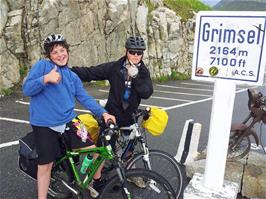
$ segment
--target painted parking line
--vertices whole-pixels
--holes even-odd
[[[153,106],[154,105],[146,104],[140,104],[140,106],[147,107]],[[98,91],[100,92],[109,93],[109,90],[107,90],[99,89]],[[158,107],[165,108],[165,107],[158,106]]]
[[[213,84],[206,84],[194,83],[186,82],[182,82],[179,84],[188,85],[196,86],[209,87],[213,87]]]
[[[89,110],[79,109],[73,109],[78,112],[91,113]],[[25,102],[20,100],[16,100],[16,102],[22,104],[27,105],[31,104],[29,102]]]
[[[156,99],[160,99],[172,101],[180,101],[187,102],[191,102],[192,100],[179,99],[173,98],[163,97],[151,96],[150,98]]]
[[[9,147],[9,146],[18,145],[19,143],[18,139],[17,141],[8,142],[6,143],[0,144],[0,148]]]
[[[91,113],[89,110],[79,109],[73,109],[78,112]],[[16,100],[16,103],[24,104],[25,105],[29,105],[29,102],[25,102],[20,100]],[[149,107],[154,105],[140,104],[140,106],[145,107]],[[156,106],[163,109],[167,107],[160,106]],[[102,100],[104,99],[96,99],[97,101]]]
[[[0,120],[12,122],[19,123],[30,124],[29,121],[16,119],[3,117],[0,117]],[[0,148],[9,147],[9,146],[18,145],[19,143],[19,141],[17,140],[15,141],[13,141],[0,144]]]
[[[29,121],[17,119],[2,117],[0,117],[0,120],[8,121],[18,123],[22,123],[29,124]]]
[[[156,86],[161,87],[168,88],[172,88],[183,89],[187,90],[202,91],[209,92],[213,92],[213,89],[201,89],[195,88],[181,87],[168,85],[158,84],[156,84]]]
[[[198,96],[209,97],[213,95],[210,95],[200,94],[186,93],[181,92],[169,91],[155,90],[153,91],[163,93],[174,94],[187,95],[194,96]]]
[[[170,110],[194,104],[205,102],[213,99],[211,98],[213,97],[209,97],[209,98],[204,99],[190,102],[182,104],[169,107],[165,108],[162,109],[166,110]],[[8,121],[18,123],[22,123],[29,124],[29,121],[16,119],[3,117],[0,117],[0,120]],[[19,143],[18,140],[17,141],[13,141],[0,144],[0,148],[2,148],[10,146],[17,145]],[[248,90],[246,89],[247,88],[236,91],[236,93],[239,93]],[[24,102],[19,100],[16,102],[23,104],[29,104],[28,102]],[[258,86],[255,86],[251,88],[255,88]],[[263,84],[264,87],[266,84]]]

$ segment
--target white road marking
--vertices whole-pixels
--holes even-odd
[[[75,111],[79,112],[92,113],[88,110],[80,109],[74,109]],[[27,105],[31,104],[29,102],[25,102],[20,100],[16,100],[16,102],[22,104]]]
[[[3,117],[0,117],[0,120],[8,121],[18,123],[22,123],[29,124],[29,121],[16,119]],[[13,141],[0,144],[0,148],[9,147],[9,146],[18,145],[19,143],[18,139],[17,141]]]
[[[178,105],[171,106],[164,109],[165,110],[170,110],[186,106],[199,103],[211,100],[214,98],[212,97],[204,99],[201,100],[195,101],[193,101],[191,102]],[[239,93],[248,90],[246,89],[242,89],[240,90],[239,90],[235,93]]]
[[[24,123],[29,124],[29,121],[17,119],[2,117],[0,117],[0,120],[8,121],[13,122],[20,123]]]
[[[187,95],[194,96],[200,96],[209,97],[213,95],[198,94],[188,93],[179,92],[171,91],[167,91],[155,90],[153,91],[162,93],[175,94]]]
[[[214,99],[211,97],[209,98],[208,98],[196,101],[192,101],[187,103],[173,106],[165,108],[166,107],[160,107],[163,108],[165,110],[171,110],[177,108],[186,106],[199,103],[208,101]],[[0,120],[8,121],[18,123],[22,123],[29,124],[29,121],[16,119],[3,117],[0,117]],[[19,143],[18,139],[17,141],[13,141],[0,144],[0,148],[8,147],[9,146],[18,145]],[[18,103],[24,104],[28,104],[30,103],[22,101],[20,100],[15,101]],[[246,88],[244,89],[242,89],[235,92],[238,93],[248,90]],[[175,94],[177,94],[192,95],[194,94],[182,93],[175,92]],[[75,109],[76,110],[82,112],[87,112],[87,110]],[[147,105],[141,104],[141,106],[149,106],[151,105]],[[99,90],[99,91],[103,92],[107,92],[104,90]],[[258,86],[253,86],[255,87],[251,87],[251,88],[255,88]],[[159,92],[164,92],[162,91],[156,91]],[[263,84],[263,86],[266,85],[266,84]],[[173,93],[172,91],[171,93]],[[206,96],[208,96],[207,94]]]
[[[156,86],[168,88],[175,88],[189,90],[202,91],[209,92],[213,92],[213,89],[209,90],[210,89],[201,89],[195,88],[181,87],[168,85],[156,84]]]
[[[179,99],[171,98],[163,97],[151,96],[151,98],[158,99],[168,100],[173,101],[178,101],[191,102],[192,100]]]
[[[181,82],[181,84],[188,85],[202,86],[207,87],[212,87],[215,85],[211,84],[201,84],[193,83],[185,82]]]
[[[18,145],[19,143],[18,139],[17,141],[14,141],[0,144],[0,148],[9,147],[9,146]]]
[[[140,104],[140,106],[148,107],[153,106],[155,105],[144,104]],[[109,90],[107,90],[99,89],[98,91],[100,92],[109,93]],[[163,108],[165,107],[160,107]],[[159,107],[159,106],[158,105],[158,107]]]

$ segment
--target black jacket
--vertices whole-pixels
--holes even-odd
[[[101,64],[96,66],[86,67],[72,67],[72,71],[78,75],[82,81],[101,80],[108,80],[110,84],[110,88],[109,92],[108,101],[105,108],[108,112],[116,117],[117,122],[119,126],[124,126],[129,125],[133,123],[132,117],[132,113],[136,111],[142,99],[147,99],[152,95],[153,91],[153,87],[149,72],[144,63],[141,60],[141,64],[139,67],[139,72],[136,78],[132,80],[131,94],[128,100],[128,106],[125,110],[123,107],[123,96],[125,89],[125,81],[124,76],[121,70],[126,59],[126,57],[121,57],[118,61]]]

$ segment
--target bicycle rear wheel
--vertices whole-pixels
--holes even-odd
[[[154,172],[149,170],[141,169],[133,169],[131,170],[127,170],[125,174],[126,178],[126,187],[131,196],[131,199],[145,199],[149,198],[156,199],[176,199],[176,197],[173,189],[169,183],[165,178]],[[127,199],[126,192],[122,187],[121,183],[117,175],[110,180],[103,190],[98,199]],[[136,180],[143,182],[141,183],[136,183]]]
[[[230,160],[237,160],[243,158],[249,153],[251,146],[251,142],[249,137],[245,136],[238,145],[235,145],[235,144],[237,140],[240,135],[240,132],[238,131],[231,131],[230,136],[228,151],[227,155],[227,159]]]
[[[52,171],[50,183],[48,190],[48,195],[49,195],[53,198],[63,199],[72,198],[77,199],[81,199],[83,198],[82,194],[79,190],[74,188],[73,183],[72,185],[71,180],[65,171],[61,168],[57,168]],[[72,189],[73,191],[69,190]],[[76,194],[73,193],[76,192]]]
[[[183,178],[181,166],[179,164],[171,155],[163,151],[150,149],[152,150],[149,150],[149,158],[151,166],[151,168],[148,168],[148,164],[145,160],[143,151],[142,153],[137,154],[127,163],[126,167],[127,169],[136,168],[143,168],[154,171],[167,179],[173,188],[178,199],[180,197],[183,186]]]

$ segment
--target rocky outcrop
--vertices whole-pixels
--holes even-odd
[[[48,34],[55,33],[62,33],[67,39],[70,45],[70,65],[84,65],[88,66],[108,61],[115,60],[124,55],[124,43],[127,37],[134,34],[140,35],[147,41],[147,50],[145,54],[144,59],[153,77],[159,77],[163,75],[169,75],[173,70],[184,73],[188,73],[191,67],[192,49],[194,34],[193,30],[194,26],[193,19],[186,23],[181,22],[181,18],[171,10],[163,6],[162,0],[149,1],[154,4],[154,10],[150,12],[143,0],[97,0],[93,1],[89,0],[70,1],[48,0],[44,1],[40,0],[0,0],[0,9],[1,13],[0,26],[0,62],[1,66],[0,71],[0,88],[8,88],[19,82],[24,71],[20,68],[30,68],[32,64],[42,57],[42,41]]]
[[[256,198],[261,199],[266,198],[266,155],[262,151],[256,150],[251,150],[247,157],[243,159],[236,161],[228,161],[226,164],[225,176],[225,180],[238,183],[240,185],[240,189],[241,195],[250,198]],[[205,159],[201,159],[194,162],[189,163],[186,167],[187,176],[192,177],[194,173],[199,173],[203,174],[205,167]],[[201,153],[198,157],[202,155]]]

